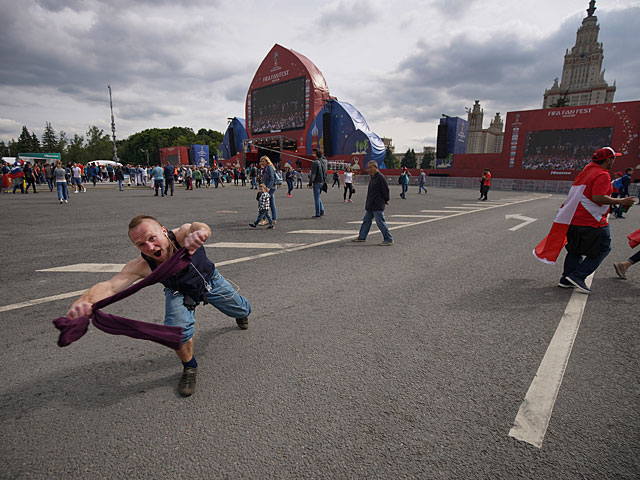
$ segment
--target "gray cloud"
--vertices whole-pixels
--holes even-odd
[[[360,29],[378,20],[380,16],[380,11],[372,4],[364,0],[357,0],[353,1],[347,0],[341,0],[330,5],[321,11],[318,21],[319,25],[326,31],[328,30],[339,29],[346,27],[350,30]]]

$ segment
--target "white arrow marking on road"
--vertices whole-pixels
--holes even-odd
[[[507,219],[516,219],[521,220],[524,222],[520,224],[513,227],[508,230],[513,231],[515,231],[537,220],[536,218],[527,217],[522,215],[516,214],[512,214],[504,216]]]

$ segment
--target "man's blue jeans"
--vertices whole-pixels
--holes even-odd
[[[214,274],[208,282],[211,288],[210,292],[205,291],[204,295],[206,302],[210,304],[226,315],[237,319],[247,317],[251,312],[251,308],[249,302],[243,297],[238,294],[230,283],[215,269]],[[182,342],[185,343],[193,336],[193,332],[195,321],[195,311],[187,309],[184,305],[184,295],[179,292],[165,287],[164,289],[165,299],[165,318],[164,325],[175,326],[179,326],[183,328],[183,335]]]
[[[372,211],[366,210],[363,218],[358,237],[361,239],[366,239],[368,235],[373,220],[375,217],[376,224],[381,232],[383,236],[383,241],[391,242],[393,239],[386,224],[383,210],[377,211]]]
[[[408,189],[408,184],[403,184],[405,183],[401,184],[402,190],[401,195],[399,195],[403,198],[407,198],[406,197],[405,195]]]
[[[163,189],[164,179],[159,179],[161,180],[156,179],[154,180],[155,196],[158,196],[158,190],[162,195],[164,198],[164,191]]]
[[[610,226],[601,227],[602,238],[600,244],[600,254],[596,257],[587,257],[579,254],[571,253],[567,253],[564,263],[564,268],[562,276],[566,277],[571,276],[578,278],[584,281],[586,277],[593,273],[607,256],[611,250]]]
[[[325,213],[322,201],[320,197],[322,190],[323,183],[313,183],[313,191],[315,210],[315,216],[317,217],[323,215]]]

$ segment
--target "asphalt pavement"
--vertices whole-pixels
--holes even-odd
[[[343,202],[341,189],[330,189],[324,197],[326,216],[314,220],[312,192],[306,188],[277,194],[278,223],[274,230],[249,228],[258,211],[254,190],[232,186],[186,191],[178,186],[173,197],[154,197],[150,189],[101,187],[71,196],[69,204],[60,205],[45,186],[37,195],[0,194],[2,255],[0,317],[2,371],[0,375],[0,470],[2,478],[279,478],[433,478],[637,478],[640,473],[638,380],[640,331],[637,315],[640,270],[629,269],[627,281],[616,278],[612,265],[632,255],[625,236],[638,228],[640,208],[632,208],[625,219],[611,219],[612,252],[596,273],[579,320],[540,447],[509,435],[558,326],[578,293],[556,287],[562,265],[544,265],[530,252],[546,234],[564,197],[542,193],[490,191],[488,202],[477,202],[478,191],[430,188],[426,196],[411,186],[406,200],[399,199],[400,187],[392,184],[392,199],[386,213],[395,245],[380,247],[381,236],[374,224],[366,243],[352,243],[364,211],[365,185],[358,185],[352,203]],[[197,307],[195,349],[199,365],[197,392],[185,399],[176,392],[182,366],[173,352],[154,343],[108,335],[92,327],[82,339],[61,349],[51,320],[64,314],[79,292],[106,278],[139,253],[126,237],[128,220],[141,213],[153,214],[169,229],[191,221],[206,221],[214,230],[206,250],[221,272],[250,302],[253,310],[247,332],[209,305]],[[108,308],[108,312],[146,321],[162,322],[164,305],[161,285],[154,285]]]

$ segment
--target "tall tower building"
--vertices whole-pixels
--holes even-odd
[[[613,102],[616,87],[615,82],[611,87],[604,79],[604,70],[602,66],[604,57],[602,43],[598,41],[599,27],[595,14],[595,0],[591,0],[587,11],[588,15],[583,19],[581,27],[577,30],[576,42],[571,51],[567,49],[564,58],[564,64],[560,83],[555,79],[552,87],[544,91],[543,102],[543,108],[609,103]]]
[[[498,112],[491,122],[488,129],[483,129],[483,122],[484,112],[478,100],[476,100],[472,108],[466,108],[468,116],[468,127],[465,153],[471,154],[486,153],[498,153],[502,151],[502,143],[504,135],[503,128],[503,122]]]

